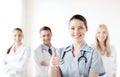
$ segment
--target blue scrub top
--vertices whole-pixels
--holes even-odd
[[[79,53],[74,57],[72,53],[73,47],[72,45],[69,46],[65,48],[62,48],[58,49],[58,53],[57,51],[58,56],[62,61],[62,62],[59,66],[61,71],[62,77],[89,77],[87,76],[91,73],[98,73],[99,75],[100,76],[105,74],[105,71],[102,60],[99,53],[98,52],[98,51],[91,47],[89,47],[85,42],[82,48],[81,48]],[[84,52],[85,50],[85,56],[87,60],[87,63],[85,63],[85,58],[81,57],[83,58],[80,58],[83,54]],[[78,60],[79,59],[79,62]]]

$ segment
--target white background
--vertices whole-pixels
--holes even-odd
[[[88,44],[92,44],[94,41],[94,34],[97,26],[102,23],[106,24],[109,30],[110,34],[111,44],[114,45],[118,54],[117,55],[117,60],[119,60],[120,60],[119,54],[120,54],[119,50],[120,50],[119,44],[120,42],[120,34],[119,36],[120,30],[119,31],[120,27],[120,14],[120,1],[118,0],[0,0],[0,27],[1,25],[0,32],[0,52],[9,47],[13,42],[11,36],[11,35],[13,28],[18,27],[19,27],[23,28],[24,34],[25,35],[24,39],[24,43],[30,47],[32,51],[37,45],[41,43],[41,41],[39,37],[39,29],[43,26],[47,26],[51,27],[53,34],[52,41],[53,45],[57,47],[62,47],[72,43],[68,32],[68,22],[72,15],[73,16],[75,14],[80,14],[85,16],[88,22],[88,31],[86,35],[85,39]],[[119,67],[120,62],[118,61],[118,70],[119,72],[120,70],[120,65]],[[120,76],[120,73],[118,72],[118,77]],[[32,67],[30,71],[31,72],[32,72]],[[32,75],[30,74],[31,76],[28,77],[32,77]]]

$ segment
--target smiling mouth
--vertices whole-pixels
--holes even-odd
[[[81,35],[79,35],[75,36],[74,34],[74,38],[78,38],[83,36]]]

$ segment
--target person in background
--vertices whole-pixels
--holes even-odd
[[[8,49],[5,55],[4,62],[4,68],[5,72],[8,77],[27,77],[27,66],[28,60],[30,53],[30,49],[22,43],[23,37],[23,32],[21,28],[15,28],[13,31],[14,44]]]
[[[34,68],[34,77],[48,77],[48,71],[49,63],[52,53],[52,49],[54,48],[51,43],[52,33],[51,29],[49,27],[45,26],[44,26],[40,29],[39,34],[40,32],[40,37],[43,43],[42,43],[35,49],[34,50],[32,53],[33,64]]]
[[[104,24],[100,24],[97,29],[96,31],[95,38],[95,42],[93,46],[98,50],[102,57],[103,62],[105,67],[106,73],[104,76],[101,77],[116,77],[116,52],[114,46],[111,46],[110,43],[110,39],[108,29],[106,25]]]
[[[68,27],[70,35],[73,41],[72,45],[67,46],[67,47],[56,50],[53,50],[53,54],[51,58],[49,70],[48,71],[49,77],[97,77],[105,74],[104,66],[103,65],[102,60],[97,50],[96,49],[89,46],[88,45],[85,41],[84,38],[86,33],[88,29],[87,24],[87,22],[84,16],[77,14],[73,16],[69,21],[69,25]]]

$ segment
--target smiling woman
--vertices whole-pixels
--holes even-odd
[[[116,59],[117,55],[116,54],[116,50],[113,45],[110,44],[110,40],[109,33],[107,26],[104,24],[100,24],[97,29],[96,31],[95,40],[94,47],[98,50],[101,55],[105,68],[106,72],[107,73],[103,76],[101,77],[116,77],[116,73],[117,69],[115,68],[117,68]]]
[[[13,45],[9,47],[7,51],[4,52],[4,56],[2,64],[3,64],[2,70],[5,70],[3,72],[10,77],[27,77],[27,69],[30,51],[29,48],[22,43],[23,37],[23,32],[21,28],[15,28],[13,31],[13,37],[14,41]]]
[[[57,51],[54,51],[50,61],[50,64],[48,72],[49,73],[49,77],[96,77],[101,76],[105,74],[104,66],[103,65],[102,60],[96,49],[95,49],[91,47],[85,42],[84,37],[88,29],[87,25],[87,21],[85,17],[81,15],[77,14],[77,15],[72,16],[69,21],[69,32],[71,37],[73,41],[74,42],[70,45],[66,47],[61,50],[61,49]],[[60,60],[64,61],[61,65]]]

